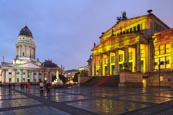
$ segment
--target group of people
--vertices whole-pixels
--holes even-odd
[[[47,95],[50,95],[51,83],[45,83],[47,82],[43,83],[41,80],[39,84],[40,90],[40,94],[43,95],[45,89],[47,93]]]
[[[48,82],[48,83],[40,81],[39,85],[40,89],[40,94],[43,95],[44,91],[45,89],[46,91],[48,96],[49,94],[50,96],[50,91],[52,84]],[[25,83],[23,81],[20,85],[21,89],[24,89],[26,86],[27,92],[30,92],[30,81],[29,81]],[[15,84],[12,84],[10,81],[8,85],[9,89],[9,92],[11,92],[12,86],[14,90],[15,88]]]

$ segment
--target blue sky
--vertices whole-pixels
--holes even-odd
[[[37,48],[36,49],[36,57],[40,59],[42,62],[46,59],[50,59],[58,65],[61,66],[62,64],[65,68],[65,70],[72,69],[76,69],[82,66],[87,65],[87,61],[91,53],[91,51],[94,42],[99,43],[99,36],[113,25],[116,23],[116,17],[121,15],[122,10],[127,12],[127,17],[131,18],[136,16],[145,15],[148,9],[153,9],[153,13],[170,27],[173,28],[173,15],[171,14],[173,10],[173,0],[108,0],[0,0],[0,59],[4,56],[6,61],[11,62],[15,58],[16,52],[16,43],[18,36],[20,30],[27,24],[31,31],[32,31]]]

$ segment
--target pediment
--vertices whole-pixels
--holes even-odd
[[[22,68],[35,69],[40,69],[40,66],[37,65],[31,62],[28,63],[20,64],[15,65],[15,68]]]

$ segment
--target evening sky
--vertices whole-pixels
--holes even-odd
[[[32,32],[37,47],[36,50],[36,57],[40,59],[42,62],[46,59],[49,59],[56,63],[57,65],[65,67],[65,70],[72,69],[78,69],[79,67],[87,65],[87,60],[91,54],[91,50],[93,47],[94,41],[97,45],[99,42],[99,38],[102,32],[104,32],[111,27],[117,22],[116,18],[121,15],[121,11],[126,11],[128,19],[130,18],[147,14],[147,9],[152,9],[154,14],[170,27],[173,28],[173,17],[172,13],[173,9],[173,0],[0,0],[0,61],[2,61],[2,57],[5,56],[5,61],[10,62],[15,58],[16,52],[16,43],[20,29],[27,25]]]

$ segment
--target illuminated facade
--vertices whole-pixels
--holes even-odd
[[[89,60],[88,59],[90,74],[92,76],[107,76],[118,75],[123,69],[129,70],[132,72],[141,72],[145,75],[148,73],[153,72],[157,69],[156,62],[162,61],[162,60],[166,63],[160,67],[165,69],[169,68],[169,69],[173,68],[173,56],[172,58],[173,52],[171,52],[171,46],[172,42],[171,41],[172,37],[168,37],[170,36],[165,33],[171,33],[170,35],[172,35],[172,31],[168,26],[159,19],[153,14],[150,12],[149,14],[128,19],[118,21],[117,23],[105,32],[100,36],[100,42],[98,45],[94,44],[94,46],[92,50],[92,54]],[[165,43],[159,41],[161,35],[163,36],[161,40]],[[163,30],[167,30],[169,31],[163,32],[165,34],[161,34]],[[171,61],[170,59],[172,59],[172,63]],[[156,32],[161,32],[159,33]]]
[[[52,61],[51,64],[47,63],[49,61],[46,61],[43,63],[40,62],[39,59],[36,59],[36,47],[32,33],[28,27],[26,26],[23,28],[22,28],[18,36],[18,39],[16,43],[16,57],[13,61],[12,63],[5,62],[4,58],[3,56],[2,64],[0,70],[0,79],[2,83],[7,83],[11,82],[14,83],[27,82],[28,80],[33,83],[37,83],[41,80],[45,80],[48,82],[52,82],[52,76],[55,76],[57,71],[58,71],[58,66],[54,64],[52,67]]]

